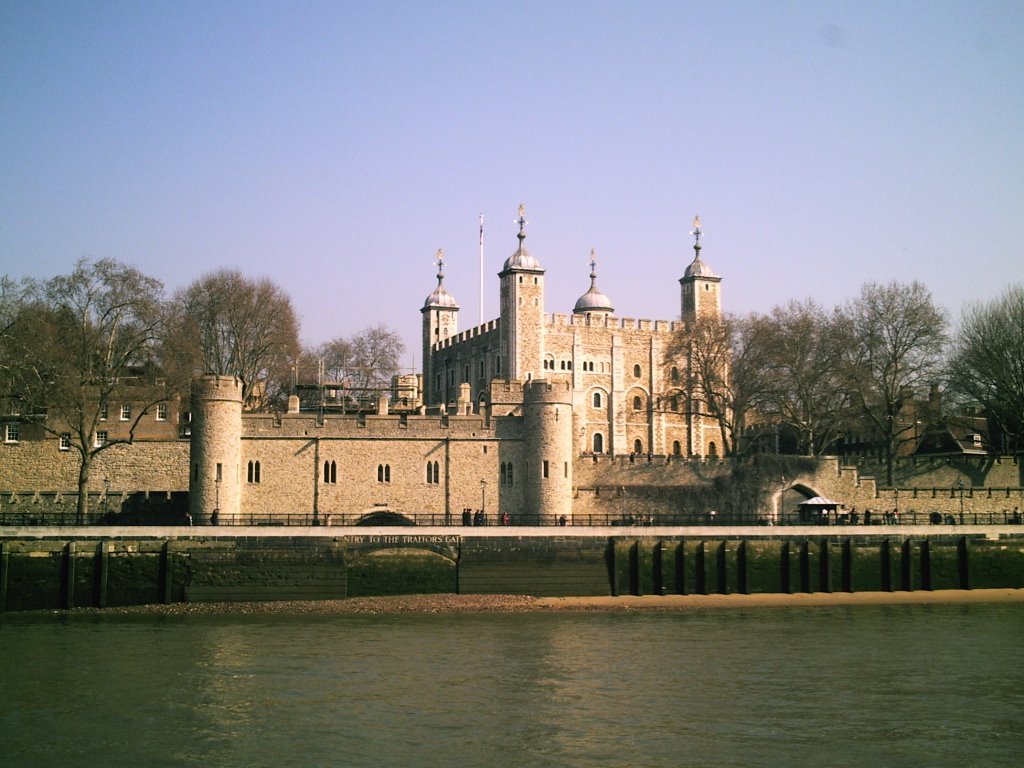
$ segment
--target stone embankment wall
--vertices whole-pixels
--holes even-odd
[[[822,457],[813,472],[778,479],[779,509],[785,515],[793,514],[800,502],[817,495],[835,500],[849,509],[884,511],[898,508],[903,515],[915,513],[923,520],[931,512],[960,515],[959,481],[963,480],[963,514],[1000,515],[1017,507],[1024,511],[1024,489],[1018,481],[1019,463],[1014,457],[981,460],[975,459],[901,461],[896,488],[880,488],[877,476],[864,474],[864,468],[880,469],[876,463],[854,467],[842,465],[835,457]],[[733,467],[732,459],[683,459],[672,457],[633,457],[584,456],[577,459],[575,466],[576,496],[574,503],[574,521],[622,518],[632,515],[659,517],[684,513],[685,488],[704,486],[729,475]],[[768,517],[775,509],[759,510]]]
[[[926,528],[844,532],[816,527],[791,536],[753,529],[705,527],[687,531],[650,529],[643,537],[609,535],[598,530],[550,535],[506,530],[497,535],[458,536],[445,529],[422,529],[414,534],[400,534],[394,529],[363,529],[368,532],[339,537],[327,534],[292,535],[125,536],[129,528],[82,536],[48,536],[42,531],[0,531],[0,611],[183,602],[332,599],[361,595],[442,593],[551,595],[762,593],[888,591],[1024,587],[1024,532],[1019,528],[977,530],[966,528],[952,534]]]

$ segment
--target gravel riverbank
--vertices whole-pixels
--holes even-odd
[[[705,609],[775,607],[816,607],[842,605],[1024,602],[1024,589],[988,589],[984,590],[944,590],[940,591],[786,594],[763,594],[570,597],[546,598],[518,595],[459,595],[449,594],[351,598],[342,600],[212,603],[182,603],[104,608],[77,608],[67,612],[74,614],[112,614],[193,615],[227,613],[240,614],[404,614],[505,613],[568,611],[632,612],[637,611],[680,611]]]

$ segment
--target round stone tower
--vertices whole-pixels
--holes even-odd
[[[524,407],[525,452],[527,465],[526,513],[541,524],[557,524],[564,516],[566,523],[572,518],[573,429],[572,396],[571,382],[566,378],[557,377],[550,379],[533,379],[524,386]]]
[[[242,401],[242,385],[240,380],[232,376],[209,375],[193,381],[191,397],[191,416],[189,507],[194,524],[202,525],[233,521],[240,514],[240,480]]]

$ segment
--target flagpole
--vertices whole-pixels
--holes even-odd
[[[484,217],[482,213],[479,216],[479,249],[480,271],[480,285],[479,308],[479,325],[483,325],[484,319],[484,273],[483,243],[484,231]]]

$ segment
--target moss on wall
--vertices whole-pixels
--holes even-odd
[[[783,591],[783,568],[789,568],[789,559],[783,547],[776,541],[746,541],[746,550],[747,592],[752,593],[777,593]]]
[[[1005,541],[971,540],[969,544],[970,586],[975,589],[988,588],[1018,588],[1024,585],[1024,541],[1018,540]]]

